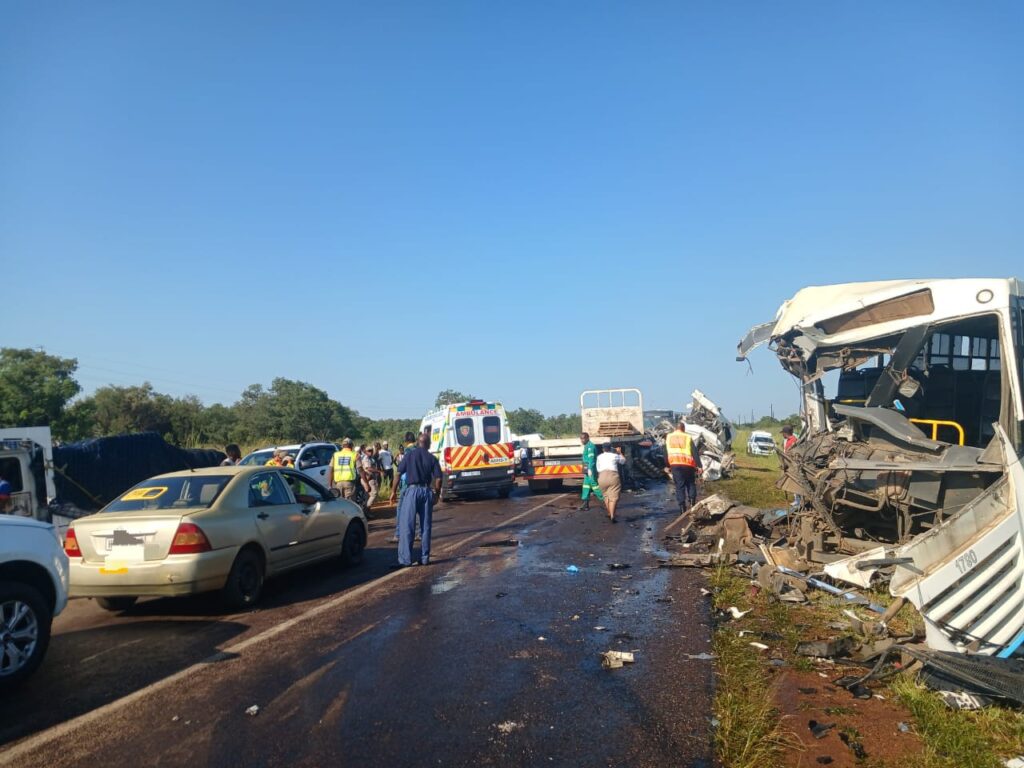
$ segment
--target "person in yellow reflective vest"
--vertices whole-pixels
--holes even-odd
[[[329,488],[339,488],[342,498],[351,499],[355,494],[355,484],[358,476],[357,461],[357,455],[353,448],[353,441],[349,438],[344,438],[342,442],[342,450],[336,452],[332,455]]]
[[[272,458],[265,462],[265,466],[286,467],[290,467],[294,466],[294,462],[289,454],[282,449],[276,449],[273,454]]]
[[[666,437],[665,442],[667,465],[665,472],[674,480],[676,499],[681,512],[686,512],[696,504],[697,496],[696,478],[702,474],[698,447],[695,440],[686,432],[685,420],[680,419],[676,429]]]

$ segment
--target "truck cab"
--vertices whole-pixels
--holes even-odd
[[[46,522],[50,521],[48,502],[55,497],[52,471],[53,461],[50,427],[0,428],[0,476],[12,486],[9,500],[0,503],[0,513],[37,519]]]

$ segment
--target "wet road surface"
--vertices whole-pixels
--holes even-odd
[[[392,520],[373,521],[365,564],[346,571],[331,563],[309,568],[269,583],[259,610],[226,616],[215,597],[143,601],[124,614],[109,614],[88,600],[75,600],[56,622],[50,652],[39,674],[0,706],[0,765],[78,765],[82,764],[227,766],[332,764],[484,766],[555,765],[598,766],[710,766],[711,664],[686,657],[709,650],[707,606],[699,591],[704,577],[696,571],[655,567],[661,528],[673,518],[659,485],[643,496],[625,495],[618,525],[610,524],[600,507],[576,512],[574,496],[532,496],[520,490],[509,500],[486,499],[442,505],[435,513],[434,563],[393,572]],[[599,653],[608,649],[636,651],[636,664],[603,670]]]

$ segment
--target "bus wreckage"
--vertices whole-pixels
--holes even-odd
[[[926,643],[934,650],[969,652],[1006,658],[1019,653],[1024,641],[1024,472],[1022,465],[1022,351],[1024,347],[1024,299],[1017,279],[948,279],[872,282],[805,288],[781,306],[774,321],[753,328],[738,346],[738,360],[745,360],[752,349],[766,343],[802,387],[804,426],[798,442],[782,456],[783,477],[779,486],[796,497],[795,509],[784,516],[785,546],[764,548],[767,553],[782,553],[786,562],[864,587],[879,570],[889,577],[889,592],[912,603],[924,618]]]

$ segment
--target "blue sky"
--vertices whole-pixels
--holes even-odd
[[[804,285],[901,277],[1018,275],[1024,237],[1024,7],[1017,3],[598,3],[128,3],[5,3],[0,31],[0,237],[4,292],[0,345],[39,348],[80,359],[83,387],[151,381],[157,390],[231,403],[247,385],[283,376],[311,382],[368,416],[419,416],[440,389],[451,387],[550,413],[575,410],[580,389],[639,385],[649,407],[676,408],[699,386],[732,415],[796,411],[795,387],[768,352],[755,354],[752,373],[734,361],[736,340]]]

